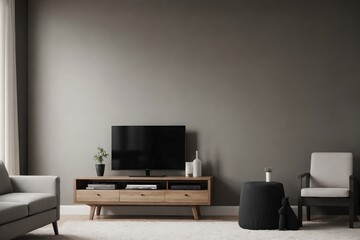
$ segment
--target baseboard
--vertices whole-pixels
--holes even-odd
[[[192,216],[192,212],[190,206],[183,206],[179,207],[169,206],[115,206],[111,206],[107,207],[103,207],[102,214],[109,215],[164,215]],[[237,216],[239,208],[238,206],[204,206],[199,208],[203,216]],[[90,207],[86,205],[61,205],[60,210],[62,215],[88,215],[90,211]]]
[[[117,206],[115,207],[112,206],[108,207],[104,207],[102,213],[106,215],[134,215],[132,216],[141,215],[162,215],[167,216],[171,215],[184,216],[192,216],[192,212],[189,206],[174,207],[164,206]],[[239,206],[201,206],[200,209],[202,216],[238,216]],[[90,211],[90,207],[86,205],[61,205],[60,209],[62,215],[88,215]],[[297,212],[297,206],[292,206],[295,212]]]

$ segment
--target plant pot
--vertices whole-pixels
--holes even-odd
[[[105,164],[95,164],[95,165],[97,176],[103,176],[104,174],[105,168]]]

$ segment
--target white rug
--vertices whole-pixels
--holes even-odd
[[[299,239],[326,240],[333,239],[340,240],[349,239],[360,240],[360,229],[349,229],[347,223],[346,218],[331,219],[331,222],[324,221],[318,222],[305,222],[304,227],[298,231],[259,230],[248,230],[240,228],[237,222],[233,221],[203,220],[198,221],[182,220],[105,220],[83,221],[70,221],[63,224],[59,229],[61,235],[57,236],[53,236],[53,231],[51,226],[42,228],[16,239],[21,240],[37,239],[41,240],[45,239],[64,240],[135,240],[139,239],[144,240],[220,240],[277,239]]]

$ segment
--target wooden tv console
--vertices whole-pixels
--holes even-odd
[[[94,218],[95,210],[97,216],[100,215],[101,207],[106,206],[134,205],[141,206],[151,205],[162,206],[191,206],[194,219],[199,219],[200,213],[199,206],[207,206],[211,205],[212,199],[212,177],[183,177],[179,176],[169,177],[140,177],[118,176],[111,176],[107,177],[80,177],[74,179],[74,203],[80,203],[90,205],[90,221]],[[125,190],[126,184],[155,184],[158,186],[156,190]],[[100,184],[103,183],[116,184],[116,190],[86,190],[87,184]],[[199,190],[174,190],[174,185],[198,185],[202,188]]]

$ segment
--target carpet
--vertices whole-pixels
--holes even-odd
[[[203,220],[199,221],[181,220],[105,220],[83,221],[69,221],[64,223],[59,229],[61,235],[57,236],[53,235],[52,227],[48,226],[37,230],[16,239],[17,240],[42,240],[46,239],[63,240],[135,240],[139,239],[144,240],[207,240],[243,240],[272,239],[304,239],[321,240],[336,239],[340,240],[349,239],[360,240],[360,229],[349,229],[346,218],[336,218],[329,221],[304,222],[304,226],[301,230],[297,231],[259,230],[248,230],[240,228],[236,221]]]

